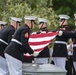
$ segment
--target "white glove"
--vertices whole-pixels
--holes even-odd
[[[32,55],[35,57],[37,57],[39,54],[39,52],[34,52]]]
[[[58,36],[62,36],[63,35],[63,31],[59,31]]]

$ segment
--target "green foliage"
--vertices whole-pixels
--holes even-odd
[[[25,3],[26,4],[20,3],[21,4],[17,3],[14,5],[15,4],[11,1],[12,2],[7,2],[6,7],[6,8],[3,12],[2,16],[2,20],[4,20],[8,22],[10,21],[10,17],[15,16],[15,17],[19,17],[23,18],[25,15],[26,14],[28,13],[29,15],[30,11],[30,7],[28,10],[28,5]]]
[[[73,0],[64,0],[66,1],[62,0],[0,0],[0,20],[2,20],[6,21],[9,25],[10,21],[10,17],[14,16],[19,17],[21,17],[23,19],[22,24],[23,26],[24,20],[24,16],[29,15],[34,15],[38,17],[44,18],[48,20],[48,28],[51,30],[55,30],[58,26],[58,15],[61,14],[66,14],[70,16],[71,18],[69,22],[69,26],[72,28],[74,28],[74,23],[73,18],[74,20],[74,15],[72,14],[76,13],[76,7],[75,3],[76,5],[76,0],[71,1]],[[39,29],[37,27],[36,25],[35,31]]]
[[[72,18],[69,20],[69,24],[70,28],[72,28],[73,30],[74,26],[74,15],[76,12],[76,0],[52,0],[53,6],[53,10],[54,8],[55,13],[59,15],[60,14],[66,14],[70,16]]]
[[[24,16],[25,16],[28,15],[26,16],[30,15],[34,15],[38,17],[47,19],[48,21],[48,28],[51,30],[55,30],[58,26],[57,20],[57,16],[53,10],[52,7],[52,0],[0,0],[0,12],[1,16],[0,14],[0,20],[3,20],[9,23],[8,24],[10,23],[10,17],[14,16],[23,18],[22,25],[24,22]],[[34,31],[38,30],[37,26],[36,26]]]

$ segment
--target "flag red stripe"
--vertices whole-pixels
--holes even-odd
[[[45,34],[47,33],[36,34],[32,34],[31,33],[30,38],[42,38],[48,36],[48,37],[52,36],[57,35],[58,32],[51,32],[49,33]],[[41,36],[40,37],[40,35],[41,35]]]
[[[42,51],[45,47],[44,48],[40,48],[36,50],[33,51]]]
[[[30,46],[42,45],[47,43],[52,42],[53,39],[52,39],[48,41],[36,42],[28,42]]]

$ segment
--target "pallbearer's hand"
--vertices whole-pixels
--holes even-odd
[[[60,30],[58,34],[58,36],[62,36],[63,35],[63,31]]]
[[[36,57],[39,55],[39,52],[35,52],[34,50],[34,53],[32,54],[35,58]]]

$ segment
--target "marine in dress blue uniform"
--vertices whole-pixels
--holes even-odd
[[[9,70],[10,74],[11,75],[22,75],[22,60],[23,62],[22,58],[23,60],[23,54],[28,52],[29,53],[33,55],[33,56],[37,56],[38,54],[33,51],[29,46],[28,44],[28,40],[30,35],[30,28],[31,30],[34,26],[34,22],[36,18],[35,16],[26,16],[24,17],[26,21],[25,20],[25,25],[21,26],[18,30],[16,30],[13,36],[12,40],[5,50],[5,55]]]
[[[19,23],[17,22],[20,22],[19,18],[13,17],[11,17],[11,24],[3,29],[1,30],[0,35],[0,74],[3,75],[7,75],[8,73],[8,69],[5,57],[4,56],[4,51],[6,47],[7,47],[11,40],[13,33],[14,35],[15,30],[17,27]],[[17,21],[17,19],[18,19],[18,20]]]
[[[0,31],[5,28],[5,27],[7,23],[3,21],[0,21]]]
[[[5,26],[7,23],[3,21],[0,21],[0,35],[1,37],[1,32],[5,27]],[[0,56],[0,62],[4,61],[2,62],[5,63],[5,59],[4,58]],[[4,71],[3,73],[1,72],[2,70],[3,65],[2,67],[1,65],[0,74],[3,75]],[[2,63],[1,64],[2,66]]]
[[[58,36],[57,34],[56,40],[54,44],[53,51],[53,56],[52,54],[54,62],[56,66],[63,67],[61,68],[65,69],[66,57],[68,56],[67,52],[67,48],[66,43],[67,45],[68,38],[65,38],[65,34],[63,38],[63,34],[61,37],[60,33]],[[71,18],[67,15],[59,15],[60,19],[60,23],[59,21],[61,27],[58,29],[61,29],[64,33],[66,31],[70,31],[70,28],[68,26],[68,19]],[[67,34],[66,33],[66,35],[67,35]]]
[[[0,31],[2,30],[4,29],[7,23],[3,21],[0,21]],[[1,31],[0,33],[0,37],[1,35]]]
[[[35,63],[38,63],[47,64],[50,56],[49,50],[48,46],[46,47],[45,47],[43,51],[41,51],[37,57],[35,59]],[[38,26],[40,30],[36,33],[39,34],[43,31],[47,33],[50,31],[47,29],[47,20],[43,18],[38,18],[39,21]]]

